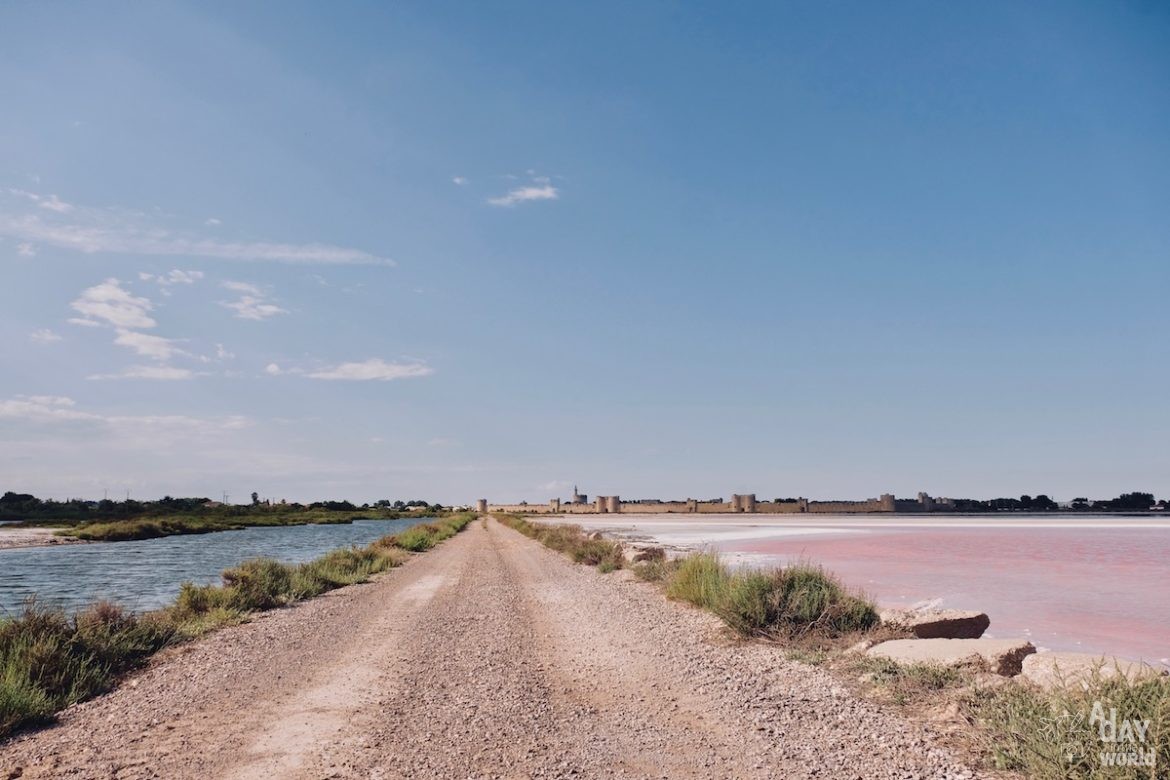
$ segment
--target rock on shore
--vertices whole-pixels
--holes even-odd
[[[952,610],[936,610],[924,611],[891,609],[882,611],[880,615],[881,622],[895,628],[907,630],[920,639],[942,638],[947,639],[979,639],[990,625],[989,616],[983,612]]]

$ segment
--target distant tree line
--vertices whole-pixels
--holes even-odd
[[[204,515],[226,517],[245,517],[252,514],[279,512],[294,513],[309,510],[319,510],[343,512],[376,509],[386,513],[424,509],[436,512],[443,510],[442,504],[417,499],[408,501],[383,499],[371,504],[357,505],[349,501],[319,501],[308,504],[261,501],[257,492],[251,494],[252,503],[246,505],[224,504],[205,497],[165,497],[152,501],[142,501],[127,499],[123,501],[70,499],[61,501],[38,498],[31,494],[9,491],[0,496],[0,520],[74,523],[79,522],[108,521],[170,515]]]
[[[1023,495],[1018,498],[1000,498],[983,501],[974,499],[954,499],[955,510],[963,512],[991,512],[1020,511],[1033,512],[1056,511],[1119,512],[1149,511],[1156,508],[1170,509],[1170,501],[1164,500],[1156,501],[1153,493],[1133,492],[1120,495],[1113,499],[1091,501],[1083,497],[1074,498],[1070,505],[1062,507],[1046,495],[1042,494],[1035,496]]]

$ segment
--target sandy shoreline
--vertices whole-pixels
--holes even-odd
[[[84,541],[70,537],[58,536],[55,529],[35,527],[22,527],[0,526],[0,550],[31,547],[50,546],[69,544],[84,544]]]

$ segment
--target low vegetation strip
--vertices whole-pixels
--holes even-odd
[[[58,535],[71,537],[85,541],[125,541],[156,538],[176,535],[201,534],[259,526],[277,526],[323,524],[348,524],[358,520],[383,520],[409,517],[407,513],[390,510],[358,510],[350,512],[326,510],[303,509],[298,511],[282,511],[254,512],[243,515],[216,514],[163,516],[84,523],[59,530]]]
[[[878,614],[873,603],[847,590],[836,577],[815,566],[805,563],[781,568],[735,571],[723,564],[715,554],[699,552],[669,562],[659,549],[658,554],[644,553],[632,569],[642,579],[661,583],[668,597],[688,602],[713,612],[738,633],[745,636],[795,636],[811,633],[833,637],[870,629],[878,624]],[[595,535],[586,535],[579,526],[536,524],[514,515],[495,515],[500,522],[569,556],[576,562],[594,565],[604,572],[624,567],[626,561],[621,543]]]
[[[541,543],[550,548],[567,555],[576,563],[595,566],[604,573],[624,567],[625,559],[622,545],[615,541],[603,538],[600,534],[588,535],[578,526],[565,524],[548,525],[531,523],[525,519],[515,515],[500,514],[495,516],[500,522]]]
[[[366,581],[372,575],[400,565],[411,552],[421,552],[458,533],[475,517],[470,514],[456,514],[412,527],[399,534],[384,537],[365,547],[340,548],[304,564],[290,565],[263,558],[249,560],[223,572],[223,586],[184,585],[174,603],[167,608],[139,615],[107,602],[99,603],[72,615],[30,603],[19,616],[0,620],[0,740],[20,727],[50,720],[57,711],[110,689],[120,676],[139,666],[164,647],[192,639],[219,627],[242,622],[249,614],[291,604],[343,586]]]

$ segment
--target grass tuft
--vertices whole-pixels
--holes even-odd
[[[667,597],[688,602],[712,611],[737,632],[745,636],[761,635],[793,637],[808,633],[836,636],[870,628],[878,623],[878,615],[872,603],[846,589],[837,578],[818,567],[803,563],[777,569],[732,571],[711,552],[701,552],[684,557],[664,580]]]

